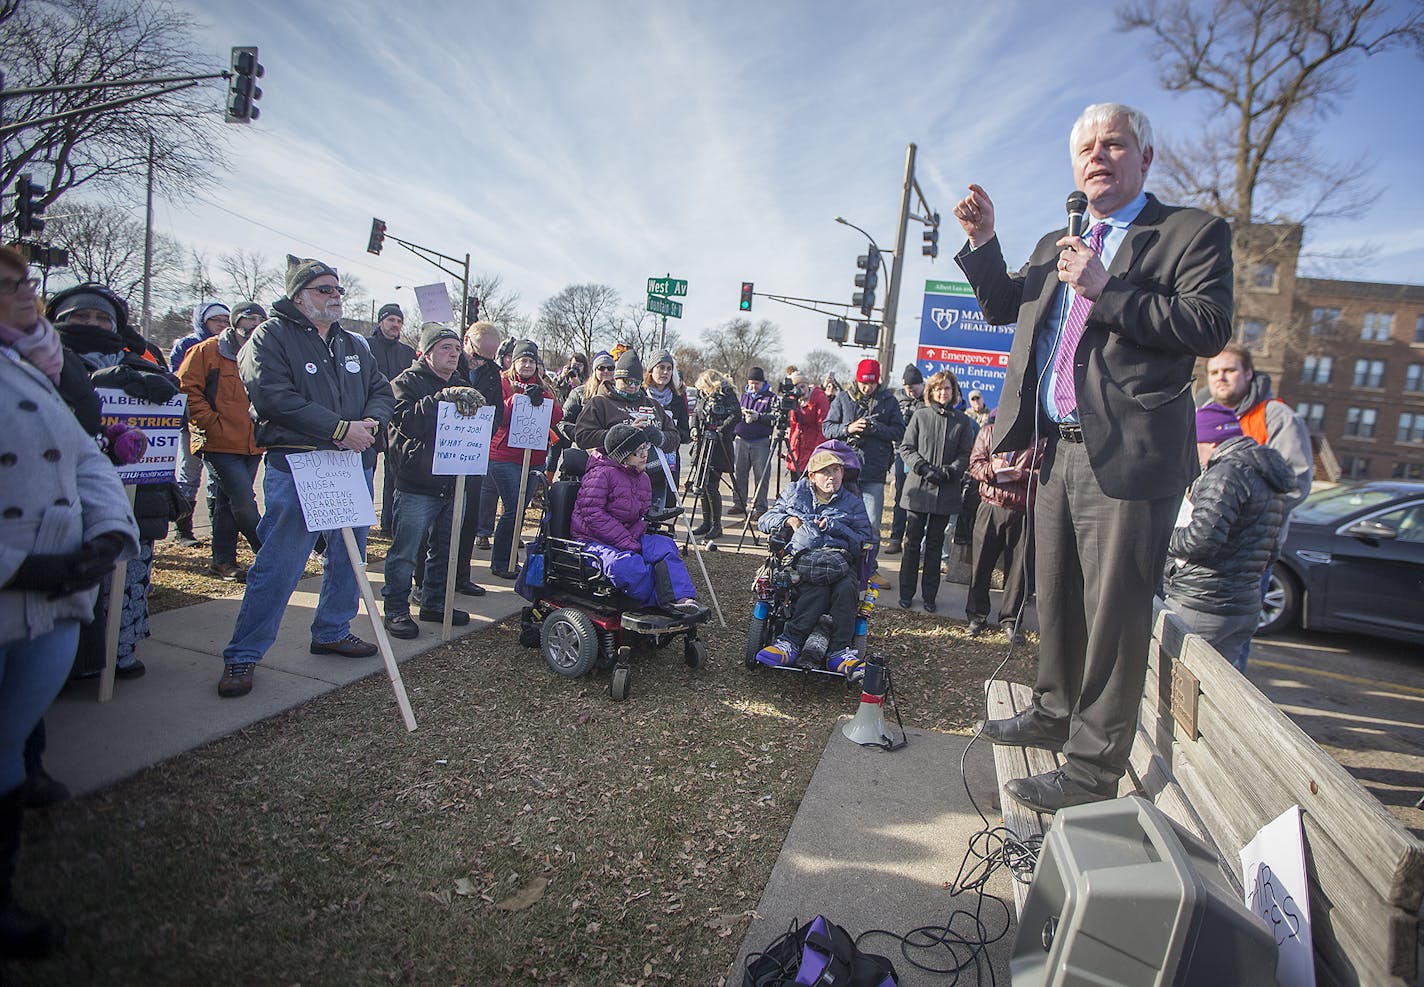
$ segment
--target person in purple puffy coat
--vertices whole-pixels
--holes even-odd
[[[613,425],[605,435],[604,450],[591,453],[575,502],[570,529],[573,538],[585,542],[587,550],[597,557],[613,586],[642,605],[657,607],[674,614],[696,616],[704,609],[695,601],[695,589],[673,539],[663,534],[647,534],[647,515],[652,503],[651,482],[645,470],[652,441],[647,430],[623,422]]]

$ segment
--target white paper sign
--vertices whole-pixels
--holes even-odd
[[[131,396],[118,389],[95,388],[101,400],[101,421],[104,426],[119,423],[142,430],[149,440],[144,458],[133,464],[116,466],[117,472],[123,483],[133,485],[157,484],[173,482],[182,442],[181,428],[187,396],[180,392],[164,404],[155,404]]]
[[[485,475],[488,471],[489,453],[493,430],[494,407],[481,407],[474,416],[466,417],[459,415],[454,404],[449,402],[439,402],[432,471],[434,475]]]
[[[527,395],[514,394],[507,443],[510,448],[547,450],[549,443],[548,433],[552,422],[553,400],[546,396],[536,408],[531,404]]]
[[[360,528],[375,525],[377,521],[370,490],[367,486],[360,454],[354,451],[321,450],[288,455],[287,459],[309,533],[345,528]]]
[[[1300,808],[1297,804],[1263,827],[1240,852],[1246,903],[1251,911],[1262,917],[1273,931],[1279,951],[1277,978],[1282,987],[1315,987],[1310,916]]]
[[[438,322],[454,326],[455,317],[447,286],[441,283],[417,286],[414,290],[423,322]]]

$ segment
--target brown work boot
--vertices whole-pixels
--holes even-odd
[[[225,698],[234,698],[243,696],[249,693],[252,688],[255,663],[247,662],[224,664],[224,671],[217,688],[219,696]]]

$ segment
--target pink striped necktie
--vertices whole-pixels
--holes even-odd
[[[1076,388],[1073,369],[1075,355],[1093,301],[1074,292],[1071,305],[1064,323],[1053,365],[1053,375],[1056,382],[1053,398],[1055,409],[1061,419],[1065,419],[1077,409]],[[1100,254],[1110,224],[1099,222],[1092,227],[1088,241],[1089,248],[1096,254]]]

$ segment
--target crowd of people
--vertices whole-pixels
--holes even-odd
[[[313,552],[324,565],[309,641],[311,653],[363,659],[378,649],[352,632],[359,593],[345,538],[308,530],[287,457],[320,449],[356,453],[388,538],[381,620],[392,637],[417,638],[421,622],[444,622],[456,482],[433,469],[440,404],[465,417],[493,410],[488,472],[466,482],[453,592],[478,598],[472,555],[487,550],[492,578],[517,579],[525,512],[571,447],[590,454],[571,522],[617,587],[636,601],[684,616],[703,612],[674,541],[647,528],[677,502],[685,471],[701,518],[694,537],[720,538],[724,517],[739,517],[812,557],[793,619],[759,659],[789,665],[822,615],[830,614],[828,669],[852,672],[853,571],[864,547],[878,553],[888,492],[892,516],[884,556],[900,555],[898,605],[936,613],[947,537],[970,545],[966,619],[971,637],[989,627],[993,572],[1005,570],[998,625],[1018,642],[1026,603],[1036,596],[1042,645],[1033,708],[983,727],[990,741],[1063,750],[1062,767],[1008,785],[1012,797],[1041,812],[1112,796],[1124,768],[1143,684],[1154,593],[1243,670],[1270,565],[1279,552],[1289,511],[1310,489],[1310,436],[1231,336],[1230,231],[1204,212],[1165,206],[1142,190],[1153,155],[1150,125],[1139,110],[1107,103],[1084,110],[1070,137],[1075,179],[1087,196],[1088,232],[1047,234],[1017,275],[1004,266],[990,196],[977,184],[953,209],[968,241],[956,257],[990,323],[1019,323],[998,408],[943,369],[926,378],[911,364],[892,390],[875,359],[860,360],[850,381],[750,367],[742,387],[714,368],[701,371],[689,392],[671,352],[643,355],[625,346],[572,358],[551,373],[535,341],[504,338],[490,321],[458,329],[432,322],[409,334],[399,305],[382,306],[369,338],[342,329],[344,287],[335,267],[290,256],[280,300],[201,303],[167,359],[131,324],[126,303],[104,284],[82,284],[53,296],[43,310],[22,255],[0,247],[0,374],[13,427],[0,436],[0,469],[27,481],[7,484],[0,540],[0,907],[4,956],[43,955],[58,941],[59,928],[14,906],[10,890],[22,810],[66,796],[43,769],[43,714],[68,677],[98,674],[113,642],[119,679],[144,675],[136,647],[146,636],[154,547],[176,524],[179,543],[198,545],[192,522],[204,470],[211,528],[209,572],[246,586],[216,688],[225,699],[247,695]],[[125,491],[114,468],[143,458],[144,433],[103,422],[96,388],[160,404],[187,397],[175,480]],[[550,410],[548,443],[531,451],[510,441],[521,403]],[[117,642],[104,641],[111,574],[125,560]],[[1190,377],[1196,358],[1207,358],[1207,389],[1193,400]],[[256,554],[248,570],[237,562],[240,537]],[[376,498],[373,475],[384,455],[384,488]],[[853,490],[844,484],[848,462],[858,469]],[[352,532],[364,557],[367,528]]]

